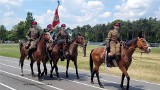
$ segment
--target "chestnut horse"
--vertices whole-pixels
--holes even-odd
[[[67,52],[68,51],[67,57],[66,55],[67,59],[66,73],[66,77],[70,77],[68,76],[68,72],[69,64],[70,60],[72,60],[75,66],[77,79],[79,79],[78,70],[77,63],[78,49],[78,45],[84,46],[85,42],[84,36],[81,35],[81,34],[77,34],[79,35],[73,39],[69,44],[67,48],[68,48]]]
[[[51,58],[50,62],[51,66],[50,77],[53,77],[52,72],[53,74],[54,67],[55,69],[58,80],[59,78],[58,68],[57,65],[58,61],[62,54],[62,51],[61,51],[65,46],[66,48],[66,44],[62,41],[57,43],[56,43],[53,48],[50,54],[50,60]],[[53,65],[52,67],[52,63],[53,61]]]
[[[38,42],[37,43],[37,47],[35,51],[33,51],[31,56],[28,57],[31,59],[30,65],[31,69],[31,73],[33,77],[34,76],[33,65],[35,61],[37,61],[38,73],[38,80],[41,76],[40,73],[41,75],[40,64],[42,60],[44,67],[45,71],[46,69],[46,61],[47,57],[46,50],[46,42],[50,40],[52,41],[52,38],[49,32],[43,32],[40,37]],[[26,47],[27,43],[20,43],[20,51],[21,55],[19,61],[19,65],[21,65],[21,74],[23,77],[23,68],[24,60],[27,55],[27,51]]]
[[[126,43],[129,46],[122,45],[121,48],[121,56],[120,60],[116,60],[116,62],[119,68],[122,72],[122,77],[120,87],[123,87],[124,78],[126,75],[127,81],[127,85],[126,89],[128,90],[129,88],[130,77],[127,71],[132,61],[132,56],[136,48],[138,48],[143,51],[143,52],[148,53],[152,50],[151,49],[149,46],[147,41],[143,38],[142,37],[140,34],[137,38],[133,39]],[[103,86],[100,81],[99,76],[99,68],[103,62],[104,64],[105,62],[104,57],[105,51],[106,53],[106,49],[105,47],[101,47],[99,48],[93,49],[90,54],[90,65],[91,77],[91,81],[92,85],[94,82],[93,80],[95,72],[97,77],[98,83],[103,89]],[[94,64],[94,69],[93,66],[93,62]]]

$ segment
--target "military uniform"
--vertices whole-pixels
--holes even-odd
[[[26,36],[29,41],[29,46],[28,44],[29,47],[27,51],[28,57],[27,56],[28,60],[30,55],[31,55],[32,50],[36,48],[36,45],[38,41],[40,35],[40,31],[35,27],[37,24],[37,22],[35,21],[33,21],[32,24],[33,27],[31,29],[30,27],[27,33],[27,36]]]
[[[119,30],[120,24],[121,23],[115,23],[114,25],[114,29],[109,31],[107,39],[107,44],[106,45],[107,49],[106,47],[107,51],[107,60],[106,58],[107,62],[107,66],[110,67],[111,67],[110,62],[111,60],[115,58],[117,60],[121,59],[120,58],[120,34],[118,28]]]
[[[110,30],[108,34],[108,43],[110,40],[110,52],[112,56],[117,55],[121,54],[120,53],[120,40],[119,42],[120,38],[119,40],[120,36],[120,35],[118,31],[116,30]]]
[[[58,41],[62,42],[66,45],[68,42],[69,36],[67,32],[63,30],[62,30],[58,32],[56,39],[58,39]],[[61,62],[62,60],[63,62],[66,57],[66,53],[65,55],[66,48],[64,46],[62,51],[63,53],[63,54],[61,58]],[[62,29],[63,28],[67,26],[64,24],[61,25]]]

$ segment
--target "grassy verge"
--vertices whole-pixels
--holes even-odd
[[[135,60],[133,60],[131,65],[128,71],[129,74],[132,79],[143,80],[145,80],[151,82],[160,83],[160,69],[159,71],[160,63],[160,48],[152,48],[152,52],[149,54],[140,54],[139,50],[136,51],[133,55],[133,56]],[[18,44],[0,44],[0,55],[3,56],[18,58],[19,58],[20,54],[19,52],[19,48]],[[84,70],[89,70],[89,55],[91,50],[97,47],[101,47],[99,46],[88,46],[87,49],[87,53],[86,57],[83,57],[83,55],[82,48],[79,48],[78,63],[78,68]],[[105,64],[103,64],[100,68],[100,72],[103,73],[107,73],[112,75],[121,76],[121,71],[117,68],[106,68]],[[59,60],[58,65],[62,66],[66,66],[66,62],[60,62]],[[71,61],[70,66],[71,67],[75,68],[74,67],[73,63]]]

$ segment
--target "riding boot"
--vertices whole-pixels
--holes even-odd
[[[110,64],[113,58],[112,56],[108,56],[107,61],[107,67],[111,67],[111,64]]]
[[[31,49],[28,49],[27,52],[27,58],[28,60],[31,52]]]
[[[115,57],[116,60],[120,60],[121,56],[120,54],[116,54]]]
[[[63,56],[62,54],[61,61],[65,61],[63,60],[66,59],[66,57],[65,50],[62,50]]]

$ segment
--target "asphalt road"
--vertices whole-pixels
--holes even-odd
[[[65,75],[65,68],[59,66],[59,72],[61,79],[60,81],[55,78],[57,77],[50,78],[49,75],[50,65],[47,65],[48,69],[48,76],[44,76],[42,81],[39,82],[37,78],[38,77],[32,77],[30,73],[30,65],[28,60],[25,60],[24,64],[24,75],[26,76],[20,76],[20,72],[19,61],[18,59],[0,56],[0,90],[101,90],[99,89],[106,90],[124,90],[120,88],[120,82],[121,78],[119,77],[109,75],[105,74],[100,74],[100,79],[102,83],[104,86],[104,88],[100,88],[97,82],[97,81],[96,77],[94,80],[95,84],[90,84],[90,75],[89,71],[87,71],[79,70],[79,74],[80,78],[79,80],[76,79],[75,70],[76,69],[70,68],[69,71],[69,78],[66,78]],[[130,85],[130,90],[160,90],[160,84],[152,83],[151,83],[144,81],[132,80],[132,76],[131,78]],[[34,67],[34,71],[37,76],[37,66],[35,62]],[[44,67],[41,67],[41,71],[43,68]],[[55,73],[54,71],[54,75],[55,77]],[[123,83],[126,84],[126,82]]]

